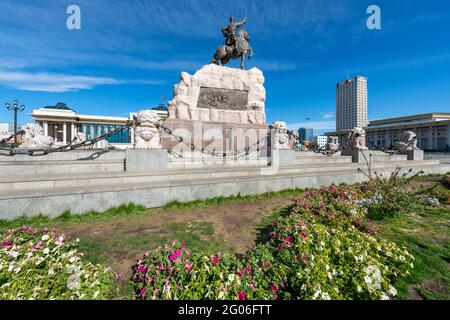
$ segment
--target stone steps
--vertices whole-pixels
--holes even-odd
[[[0,193],[0,219],[10,219],[25,214],[32,216],[40,213],[56,217],[67,209],[76,214],[92,210],[103,211],[119,205],[131,202],[149,207],[157,207],[174,200],[181,201],[189,201],[222,196],[261,194],[261,193],[294,188],[311,188],[329,184],[350,183],[367,180],[365,176],[356,170],[357,164],[344,169],[335,168],[334,171],[324,172],[321,167],[309,172],[293,167],[282,168],[278,171],[274,168],[267,167],[263,168],[254,168],[246,175],[205,178],[205,171],[199,170],[190,174],[195,176],[180,176],[176,179],[170,178],[172,174],[166,179],[142,182],[136,181],[124,183],[92,186],[84,185],[75,187],[53,188],[43,188],[39,190],[4,192]],[[423,170],[427,173],[445,173],[450,171],[450,165],[438,165],[434,162],[410,162],[404,167],[403,173],[412,168],[414,173]],[[387,176],[396,168],[394,164],[387,163],[383,166],[373,165],[379,167],[377,171]],[[216,174],[221,171],[217,171],[210,174]],[[274,172],[267,171],[268,168]]]
[[[277,168],[265,166],[237,166],[231,167],[223,166],[192,168],[187,171],[185,168],[163,170],[156,172],[129,173],[125,172],[110,172],[84,173],[79,172],[70,174],[68,173],[56,175],[48,174],[33,175],[0,176],[0,194],[4,193],[30,191],[34,190],[51,189],[58,190],[66,188],[80,187],[81,188],[114,185],[118,185],[138,183],[154,183],[187,179],[192,180],[206,180],[227,177],[245,177],[253,175],[270,174],[273,172],[281,174],[333,173],[337,171],[344,172],[355,172],[360,168],[365,171],[368,171],[365,165],[350,162],[348,163],[339,163],[339,167],[334,163],[322,163],[319,168],[317,164],[299,165]],[[407,168],[421,166],[435,166],[440,162],[434,161],[427,161],[419,163],[408,161],[388,165],[384,164],[373,164],[372,169],[376,170],[387,167],[395,170],[396,166]]]
[[[24,176],[50,174],[82,173],[109,172],[124,172],[124,159],[109,159],[105,160],[60,160],[38,161],[0,161],[0,177],[16,177],[24,175]]]

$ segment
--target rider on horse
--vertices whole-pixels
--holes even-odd
[[[236,41],[236,30],[247,22],[246,18],[243,20],[239,22],[235,23],[234,18],[232,15],[230,18],[230,24],[223,28],[222,27],[222,32],[226,40],[225,44],[228,46],[235,47]]]

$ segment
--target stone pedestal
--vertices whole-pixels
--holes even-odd
[[[359,163],[366,163],[366,158],[368,163],[369,161],[370,163],[370,157],[371,151],[369,150],[343,150],[341,154],[343,156],[352,156],[352,162]]]
[[[296,159],[296,152],[293,150],[272,150],[271,153],[271,158],[270,165],[273,167],[278,167],[291,166],[295,165]]]
[[[135,173],[156,171],[163,170],[168,168],[168,154],[167,150],[146,150],[126,149],[125,167],[125,171]]]
[[[168,103],[169,113],[169,118],[173,119],[190,120],[200,120],[206,122],[216,122],[246,124],[266,124],[266,119],[265,110],[266,92],[264,86],[264,77],[262,72],[256,68],[249,70],[243,70],[210,64],[204,66],[192,76],[183,71],[180,76],[180,83],[174,86],[174,98]]]
[[[407,155],[408,159],[408,160],[415,161],[423,161],[424,159],[424,151],[422,150],[406,150],[399,153],[402,155]]]

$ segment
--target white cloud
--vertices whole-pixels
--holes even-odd
[[[9,72],[11,71],[0,71],[0,82],[9,87],[15,88],[20,90],[31,91],[60,92],[78,91],[84,89],[91,89],[96,86],[101,85],[114,85],[122,83],[115,79],[110,78],[78,76],[52,73],[33,73],[17,71]]]
[[[74,75],[40,72],[42,73],[34,73],[19,71],[0,70],[0,82],[5,86],[26,91],[34,91],[58,93],[82,90],[88,90],[100,85],[114,85],[130,83],[136,84],[159,85],[167,83],[161,80],[143,79],[119,80],[106,77],[94,77]]]
[[[334,130],[335,128],[335,121],[312,121],[314,122],[310,122],[307,124],[306,122],[300,123],[292,123],[287,125],[290,131],[291,130],[297,130],[301,127],[305,127],[307,126],[315,130]]]
[[[333,119],[334,117],[334,113],[332,112],[323,112],[320,114],[323,120]]]

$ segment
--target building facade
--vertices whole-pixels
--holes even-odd
[[[326,146],[328,142],[328,138],[329,137],[320,135],[316,137],[316,142],[319,148],[322,148]]]
[[[366,134],[366,143],[369,148],[374,149],[380,148],[385,149],[389,149],[393,147],[394,143],[400,139],[400,134],[406,131],[413,131],[417,136],[418,148],[427,151],[450,151],[450,113],[429,113],[371,121],[368,126],[364,127]],[[325,133],[329,136],[337,136],[341,145],[345,144],[347,140],[348,130]]]
[[[307,128],[301,127],[303,128],[299,128],[298,133],[300,142],[301,141],[306,141],[311,142],[315,141],[314,136],[314,130],[311,128]]]
[[[336,85],[336,130],[339,131],[349,130],[355,127],[364,127],[368,125],[368,101],[367,78],[360,76],[356,76],[356,77],[342,81]]]
[[[84,133],[87,139],[92,139],[106,133],[117,129],[126,126],[129,120],[133,119],[135,113],[130,113],[129,117],[115,117],[109,116],[87,115],[80,114],[75,111],[63,103],[58,103],[54,106],[49,106],[34,110],[31,115],[35,122],[44,127],[44,134],[52,137],[55,141],[57,145],[64,145],[72,141],[75,136],[78,132]],[[107,139],[108,143],[120,148],[121,147],[125,148],[134,145],[134,136],[133,127],[119,132]],[[167,111],[163,110],[157,110],[161,117],[167,117]]]

